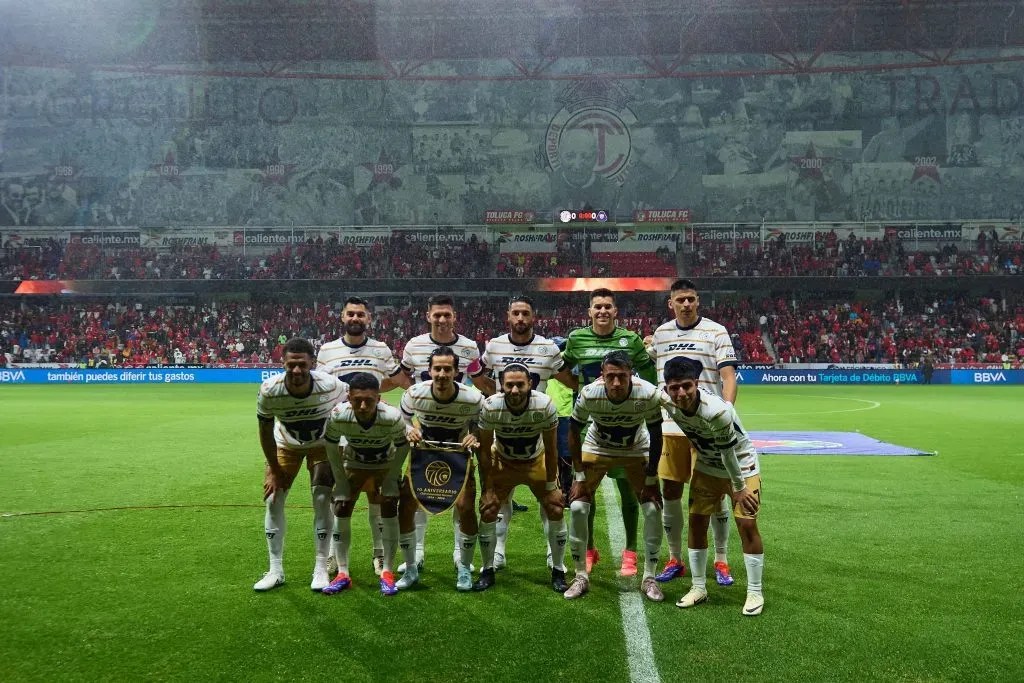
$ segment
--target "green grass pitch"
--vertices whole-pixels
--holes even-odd
[[[267,566],[260,500],[262,463],[256,435],[255,386],[2,387],[0,562],[2,571],[0,662],[2,680],[73,680],[628,681],[629,675],[619,604],[619,586],[602,511],[598,518],[598,543],[605,551],[588,596],[571,604],[549,589],[536,502],[512,521],[508,567],[487,594],[459,594],[454,590],[450,516],[432,520],[422,589],[388,599],[379,596],[371,565],[364,502],[354,517],[352,591],[330,598],[310,592],[312,518],[304,473],[289,498],[285,567],[289,584],[267,595],[250,589]],[[738,583],[729,589],[710,585],[711,603],[685,612],[673,605],[689,586],[688,577],[666,585],[666,603],[644,605],[661,680],[1019,680],[1024,653],[1024,602],[1020,566],[1024,532],[1024,486],[1021,482],[1024,388],[907,387],[741,387],[739,408],[749,429],[858,430],[893,443],[941,451],[938,457],[764,457],[765,614],[758,618],[741,617],[744,574],[740,545],[734,529],[729,556]],[[868,404],[847,399],[878,400],[879,408],[853,411]],[[11,513],[127,508],[33,515]]]

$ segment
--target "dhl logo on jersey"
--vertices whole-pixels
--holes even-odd
[[[375,361],[371,359],[346,359],[330,363],[328,367],[333,368],[365,367],[371,367],[375,365]]]
[[[531,357],[507,356],[502,356],[499,361],[502,365],[506,365],[514,363],[518,363],[526,365],[534,365],[539,363],[538,359]]]
[[[691,342],[683,342],[670,344],[666,347],[666,352],[696,350],[698,349],[698,344]]]
[[[504,434],[529,433],[538,431],[536,426],[506,426],[502,425],[500,429],[501,433]]]
[[[322,407],[312,407],[314,408],[293,409],[281,414],[280,419],[284,420],[290,418],[313,415],[317,415],[322,411]]]
[[[426,423],[431,424],[457,424],[465,421],[465,418],[461,418],[452,416],[441,416],[431,415],[429,416],[422,416],[421,420]]]
[[[637,414],[628,414],[626,415],[613,415],[605,416],[603,415],[598,418],[595,418],[595,422],[604,425],[625,424],[636,423],[637,419]]]

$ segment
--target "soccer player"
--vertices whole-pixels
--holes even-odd
[[[536,334],[534,330],[535,306],[533,299],[524,295],[513,296],[510,301],[507,313],[509,332],[488,341],[480,361],[480,368],[472,377],[474,385],[488,396],[496,392],[496,382],[500,384],[503,370],[509,363],[519,363],[528,367],[532,389],[543,393],[549,380],[553,378],[572,388],[577,387],[577,380],[563,362],[561,352],[553,341]],[[502,500],[500,512],[497,519],[494,569],[501,569],[506,566],[506,546],[509,524],[512,514],[511,490],[507,500]],[[543,504],[540,513],[547,536],[548,519]]]
[[[304,460],[310,474],[313,504],[316,556],[311,589],[319,592],[330,583],[327,562],[332,521],[331,506],[332,473],[326,458],[324,435],[327,421],[334,407],[346,398],[347,385],[329,374],[311,369],[315,361],[315,351],[309,341],[294,337],[284,344],[283,355],[284,373],[273,376],[262,383],[258,394],[257,409],[260,442],[267,465],[264,482],[265,527],[269,556],[269,569],[254,586],[255,591],[267,591],[284,584],[283,553],[285,529],[285,500]]]
[[[737,398],[736,357],[729,334],[725,327],[699,314],[700,298],[694,283],[687,279],[679,279],[670,286],[669,307],[675,318],[659,327],[652,336],[650,352],[656,362],[659,382],[664,386],[664,367],[674,357],[685,356],[697,359],[703,364],[704,371],[699,381],[702,389],[734,404]],[[663,519],[670,556],[668,563],[657,578],[661,582],[669,581],[686,573],[682,556],[682,531],[684,521],[682,503],[683,490],[691,475],[692,461],[691,444],[666,414],[665,418],[664,453],[659,466],[659,475],[662,479],[664,500]],[[731,585],[733,581],[727,558],[729,526],[729,505],[723,496],[711,522],[715,548],[715,574],[718,585]]]
[[[406,423],[408,440],[414,446],[423,440],[461,444],[463,448],[472,449],[480,445],[474,432],[484,398],[476,388],[459,383],[456,379],[459,375],[459,359],[452,347],[442,346],[430,353],[429,362],[431,381],[416,384],[404,393],[401,403],[402,414]],[[468,454],[467,479],[465,487],[455,504],[461,537],[457,539],[460,556],[457,563],[457,590],[464,591],[472,590],[471,563],[476,544],[478,528],[475,508],[476,492],[475,475],[472,456]],[[419,567],[416,561],[417,552],[414,548],[414,510],[417,506],[407,479],[402,485],[399,514],[400,543],[405,559],[405,573],[397,583],[399,590],[410,587],[418,581]],[[418,425],[414,425],[413,418],[417,419]]]
[[[414,382],[431,381],[430,358],[433,351],[442,346],[449,347],[459,360],[454,381],[462,383],[466,372],[476,372],[480,356],[479,349],[474,341],[455,332],[457,318],[452,297],[445,295],[437,295],[429,298],[426,316],[431,332],[411,338],[404,348],[401,366]],[[416,510],[416,553],[418,568],[422,569],[424,554],[424,541],[428,516],[421,510]],[[453,518],[456,546],[453,551],[453,560],[457,565],[460,552],[458,516]]]
[[[358,297],[350,297],[345,302],[341,316],[344,327],[343,337],[322,345],[317,356],[317,368],[331,373],[343,381],[347,381],[355,372],[367,372],[378,379],[381,394],[395,387],[407,388],[412,384],[409,376],[403,372],[394,357],[392,350],[384,343],[366,335],[371,323],[368,301]],[[381,502],[375,491],[367,491],[369,523],[373,542],[373,564],[375,572],[379,577],[383,568],[382,558],[384,553],[382,537]],[[329,561],[330,574],[338,572],[333,554]]]
[[[763,611],[762,576],[764,562],[763,543],[757,525],[761,485],[758,455],[743,428],[734,406],[699,385],[706,368],[701,360],[676,356],[663,367],[667,393],[672,403],[667,406],[669,415],[687,436],[697,455],[690,483],[688,552],[691,568],[692,588],[676,605],[684,609],[705,602],[708,597],[705,578],[707,555],[707,528],[712,515],[717,514],[721,497],[728,494],[732,501],[733,512],[743,548],[747,580],[747,593],[742,615],[757,616]]]
[[[617,322],[618,311],[613,291],[605,288],[598,288],[591,292],[588,312],[591,322],[590,326],[573,330],[567,338],[563,356],[567,366],[577,368],[580,374],[580,385],[588,384],[600,377],[602,360],[607,353],[617,350],[624,350],[632,359],[634,370],[639,377],[653,384],[657,382],[657,373],[653,362],[647,352],[643,341],[637,333],[618,327]],[[637,530],[639,515],[639,506],[630,484],[622,470],[613,470],[608,473],[617,485],[626,537],[626,543],[621,560],[620,572],[621,576],[634,576],[637,572]],[[591,504],[590,513],[590,536],[588,540],[587,559],[588,571],[599,561],[600,555],[594,543],[593,534],[596,505]]]
[[[622,467],[640,502],[644,521],[645,562],[641,590],[651,601],[662,601],[664,596],[654,578],[661,546],[660,494],[657,473],[661,450],[662,433],[661,392],[656,386],[633,375],[632,359],[626,351],[615,351],[606,355],[601,364],[602,378],[582,388],[576,401],[570,427],[570,446],[575,472],[571,495],[570,545],[575,566],[575,578],[564,595],[567,599],[579,598],[589,590],[589,574],[586,564],[585,550],[589,531],[589,509],[598,486],[606,473],[616,467]],[[591,422],[585,441],[581,441],[582,430]]]
[[[483,491],[480,500],[479,539],[483,561],[481,573],[473,588],[479,592],[494,586],[496,566],[495,531],[500,507],[518,484],[528,486],[545,512],[545,527],[549,546],[553,551],[552,588],[563,594],[568,588],[565,579],[564,554],[567,533],[563,516],[563,498],[557,482],[558,473],[556,443],[558,413],[553,402],[546,394],[532,390],[531,371],[525,364],[514,362],[505,365],[501,377],[502,392],[492,395],[484,402],[480,417],[480,447],[478,456]]]
[[[399,529],[397,515],[397,502],[402,471],[409,449],[405,434],[405,424],[399,409],[380,401],[380,382],[371,374],[364,371],[349,374],[348,387],[348,401],[337,406],[332,413],[326,430],[325,447],[334,478],[334,509],[337,520],[333,544],[338,568],[337,577],[322,591],[327,594],[334,594],[350,587],[349,566],[349,552],[351,541],[351,518],[354,505],[361,491],[370,489],[381,499],[383,550],[380,589],[384,596],[394,595],[397,591],[392,570],[398,544]],[[343,453],[338,445],[343,437],[345,441]]]

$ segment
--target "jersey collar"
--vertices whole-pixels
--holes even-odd
[[[619,329],[616,321],[613,325],[612,331],[606,335],[602,335],[596,332],[592,324],[589,328],[594,337],[601,339],[611,339]]]
[[[433,337],[431,333],[428,333],[428,337],[431,343],[440,346],[451,346],[457,343],[460,338],[460,336],[457,332],[453,341],[449,342],[442,342],[437,340]]]
[[[525,347],[531,345],[535,341],[537,334],[534,332],[529,340],[525,342],[521,343],[513,341],[510,333],[507,334],[507,337],[510,344],[517,348]]]
[[[368,336],[364,335],[364,339],[361,343],[353,345],[348,343],[342,335],[341,340],[343,345],[351,349],[358,349],[363,347],[367,344],[369,340]]]
[[[431,396],[433,400],[442,405],[445,405],[453,403],[459,395],[460,389],[460,383],[453,380],[454,388],[455,389],[453,394],[450,399],[445,400],[439,399],[434,393],[434,388],[431,382]]]
[[[686,331],[691,330],[698,326],[702,320],[702,316],[698,316],[697,320],[693,324],[689,326],[681,326],[676,319],[675,324],[676,328],[681,331]]]

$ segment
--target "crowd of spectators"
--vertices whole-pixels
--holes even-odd
[[[696,242],[680,245],[681,254],[665,248],[649,252],[588,252],[584,243],[560,239],[551,253],[504,252],[473,235],[465,241],[421,241],[402,234],[360,246],[340,242],[334,237],[271,249],[247,250],[231,246],[185,245],[157,248],[101,246],[77,243],[65,244],[52,240],[9,240],[0,253],[0,278],[8,280],[43,279],[290,279],[491,277],[510,278],[560,277],[715,276],[819,276],[842,277],[885,276],[929,277],[989,274],[1014,275],[1023,274],[1024,242],[985,237],[967,250],[950,243],[929,251],[914,250],[895,237],[839,239],[834,232],[819,233],[813,242],[789,243],[782,237],[766,241]]]
[[[0,302],[0,359],[9,362],[45,362],[141,366],[169,364],[278,364],[280,343],[292,336],[307,337],[317,345],[341,335],[340,302],[295,303],[217,303],[173,305],[140,301],[112,303]],[[868,362],[916,364],[927,354],[937,363],[999,362],[1024,357],[1024,304],[1008,305],[991,298],[923,297],[840,303],[833,301],[736,298],[704,304],[702,313],[728,327],[743,363],[828,362]],[[399,358],[406,340],[427,330],[424,303],[377,306],[371,334],[389,344]],[[458,306],[458,330],[482,346],[488,339],[507,331],[505,299],[488,298],[463,299]],[[562,299],[540,306],[536,330],[547,336],[564,336],[572,329],[588,324],[584,303]],[[620,301],[619,324],[646,336],[666,319],[666,311],[651,298],[638,297]]]

